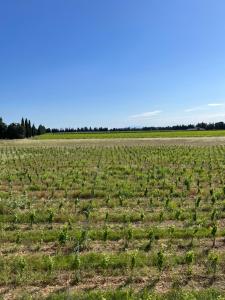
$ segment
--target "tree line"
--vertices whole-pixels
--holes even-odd
[[[185,125],[164,126],[156,127],[128,127],[118,128],[98,127],[94,127],[68,128],[60,128],[62,129],[52,128],[53,129],[47,128],[46,131],[48,133],[58,133],[87,132],[104,132],[111,131],[109,132],[116,131],[139,131],[164,130],[221,130],[225,129],[225,123],[223,122],[211,123],[207,123],[201,122],[201,123]]]
[[[18,139],[29,138],[38,135],[43,134],[47,131],[43,125],[40,125],[36,128],[34,124],[31,124],[31,121],[26,118],[25,120],[23,117],[20,123],[12,123],[8,125],[4,122],[2,118],[0,116],[0,139]]]
[[[131,127],[119,128],[97,127],[65,128],[58,129],[56,128],[46,128],[42,125],[38,125],[37,129],[33,123],[32,125],[30,120],[22,118],[21,123],[12,123],[8,125],[4,123],[2,118],[0,116],[0,139],[19,139],[28,138],[46,133],[53,133],[90,132],[104,132],[127,131],[152,131],[157,130],[159,131],[168,130],[166,131],[173,130],[225,130],[225,122],[209,123],[205,123],[203,122],[195,124],[183,125],[168,126],[154,127]]]

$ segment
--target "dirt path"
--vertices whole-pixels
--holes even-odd
[[[15,146],[19,145],[24,146],[102,146],[106,147],[111,146],[142,146],[173,145],[185,145],[202,146],[225,145],[225,137],[190,137],[186,138],[124,138],[102,139],[72,139],[42,140],[27,139],[21,140],[15,140],[11,141],[7,140],[0,140],[0,146]]]

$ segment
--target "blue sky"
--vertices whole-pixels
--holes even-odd
[[[168,125],[201,121],[214,122],[225,119],[225,0],[216,0],[90,0],[8,0],[0,2],[0,114],[6,122],[18,121],[22,116],[26,116],[34,121],[51,127],[108,126],[149,126]]]

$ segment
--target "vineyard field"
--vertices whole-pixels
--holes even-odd
[[[225,291],[225,145],[155,144],[113,144],[102,146],[102,144],[84,144],[34,141],[29,143],[3,142],[0,146],[0,298],[5,299],[144,299],[224,299]]]
[[[56,139],[101,139],[134,138],[134,139],[141,138],[173,138],[196,137],[225,137],[225,130],[198,130],[194,131],[190,130],[162,131],[155,130],[153,131],[145,131],[142,130],[138,131],[123,131],[119,132],[119,131],[115,132],[111,131],[107,132],[85,132],[63,133],[48,133],[40,135],[35,137],[35,139],[43,140]]]

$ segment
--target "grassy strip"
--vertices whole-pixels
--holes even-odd
[[[59,236],[63,229],[59,230],[46,229],[44,230],[29,230],[21,232],[19,231],[9,231],[0,233],[0,242],[16,242],[18,239],[18,234],[20,242],[32,241],[33,242],[53,242],[58,240]],[[169,228],[158,228],[146,227],[144,228],[134,228],[132,231],[132,238],[137,240],[142,239],[147,239],[151,230],[153,229],[154,235],[157,239],[164,238],[168,238]],[[172,235],[173,238],[184,239],[193,237],[193,228],[174,228]],[[120,230],[116,230],[108,229],[107,236],[107,240],[115,241],[122,239],[126,236],[127,231],[126,227]],[[91,240],[104,240],[105,229],[101,230],[86,230],[85,235]],[[78,230],[68,230],[66,233],[66,240],[79,240],[85,230]],[[210,228],[203,228],[199,228],[194,236],[197,238],[207,238],[211,237],[211,232]],[[217,237],[225,236],[225,230],[218,230]]]
[[[225,130],[207,131],[187,131],[142,131],[120,132],[106,132],[98,133],[100,132],[88,133],[49,133],[35,137],[35,139],[45,140],[52,139],[93,139],[91,138],[98,139],[103,139],[110,138],[108,139],[117,138],[165,138],[188,137],[210,137],[225,136]]]
[[[122,291],[124,290],[110,291],[104,292],[98,291],[94,291],[83,293],[68,293],[63,292],[49,296],[47,300],[89,300],[223,300],[225,295],[225,294],[213,289],[206,289],[208,290],[198,291],[172,290],[163,295],[152,292],[145,291],[138,293],[132,292],[132,290]]]
[[[163,256],[161,263],[159,261],[159,251],[151,251],[147,253],[143,251],[134,251],[126,251],[114,254],[98,253],[93,252],[82,254],[72,254],[66,255],[62,254],[54,255],[53,256],[36,254],[23,256],[24,255],[18,255],[14,257],[2,258],[0,260],[0,265],[2,270],[7,270],[11,273],[21,273],[25,271],[29,271],[33,272],[40,271],[47,271],[78,270],[90,271],[94,270],[99,272],[105,270],[126,269],[130,270],[139,269],[146,267],[157,267],[160,272],[163,268],[170,269],[180,265],[186,265],[187,261],[186,262],[187,257],[186,254],[178,255],[172,254],[162,254]],[[211,255],[216,255],[218,259],[217,262],[217,267],[221,266],[222,270],[224,267],[224,253],[219,253],[215,251],[208,251],[208,256],[207,256],[201,252],[194,252],[192,266],[201,264],[206,265],[208,260],[210,261]]]

